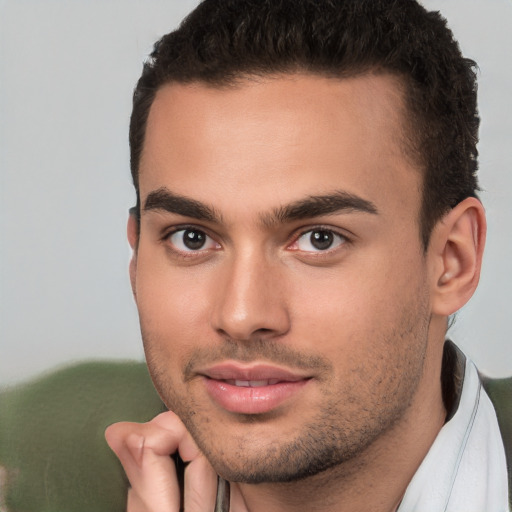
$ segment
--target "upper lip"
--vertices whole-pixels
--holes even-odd
[[[310,376],[305,374],[280,367],[267,364],[243,364],[236,362],[224,362],[199,371],[198,373],[211,379],[218,380],[233,380],[252,381],[273,380],[293,382],[310,378]]]

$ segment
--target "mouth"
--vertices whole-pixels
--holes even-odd
[[[228,412],[240,414],[263,414],[272,411],[296,398],[310,381],[312,377],[281,368],[272,366],[259,364],[247,366],[232,362],[214,366],[201,372],[206,392],[216,405]]]
[[[238,380],[230,379],[225,381],[226,383],[233,386],[242,387],[261,387],[278,384],[280,382],[278,379],[258,380]]]

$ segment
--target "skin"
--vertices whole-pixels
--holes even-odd
[[[130,270],[149,367],[158,391],[171,411],[145,425],[122,424],[110,428],[106,437],[122,461],[132,484],[129,511],[177,509],[178,492],[168,454],[179,448],[188,465],[185,494],[188,510],[211,510],[215,489],[215,472],[233,483],[232,511],[337,510],[395,511],[408,483],[443,424],[446,414],[441,397],[440,368],[447,318],[470,298],[478,281],[485,230],[484,210],[476,199],[466,199],[435,226],[428,252],[423,250],[419,232],[422,174],[401,143],[405,116],[399,80],[389,75],[367,75],[341,80],[301,74],[241,81],[236,87],[218,89],[199,84],[165,86],[158,92],[150,112],[140,168],[141,232],[132,218],[127,229],[134,252]],[[271,364],[306,378],[304,385],[270,410],[253,414],[227,411],[205,389],[204,369],[227,360],[245,366]],[[332,212],[313,210],[311,197],[343,198]],[[205,242],[191,248],[183,244],[184,227],[194,236],[203,233]],[[314,246],[310,234],[328,238],[327,246]]]

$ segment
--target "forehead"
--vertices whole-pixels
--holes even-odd
[[[142,203],[149,193],[162,187],[213,205],[235,215],[237,207],[240,211],[263,211],[266,205],[275,207],[308,195],[321,194],[335,189],[358,195],[377,204],[387,202],[390,207],[399,205],[417,211],[419,207],[420,174],[409,161],[404,150],[404,111],[401,85],[397,78],[389,75],[366,75],[344,79],[336,79],[307,75],[287,75],[242,81],[236,85],[217,88],[198,83],[166,85],[159,90],[150,110],[140,168],[140,188]]]

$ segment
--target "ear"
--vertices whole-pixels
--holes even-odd
[[[129,272],[132,291],[136,301],[136,279],[137,259],[137,255],[139,236],[139,222],[137,219],[135,214],[130,213],[128,220],[127,227],[127,235],[130,246],[132,250],[132,254],[129,266]]]
[[[454,313],[467,303],[473,294],[478,284],[479,280],[486,234],[486,222],[484,208],[478,199],[471,197],[464,200],[441,219],[433,230],[429,250],[429,258],[432,258],[432,284],[433,288],[432,299],[432,313],[443,316],[448,316]]]

